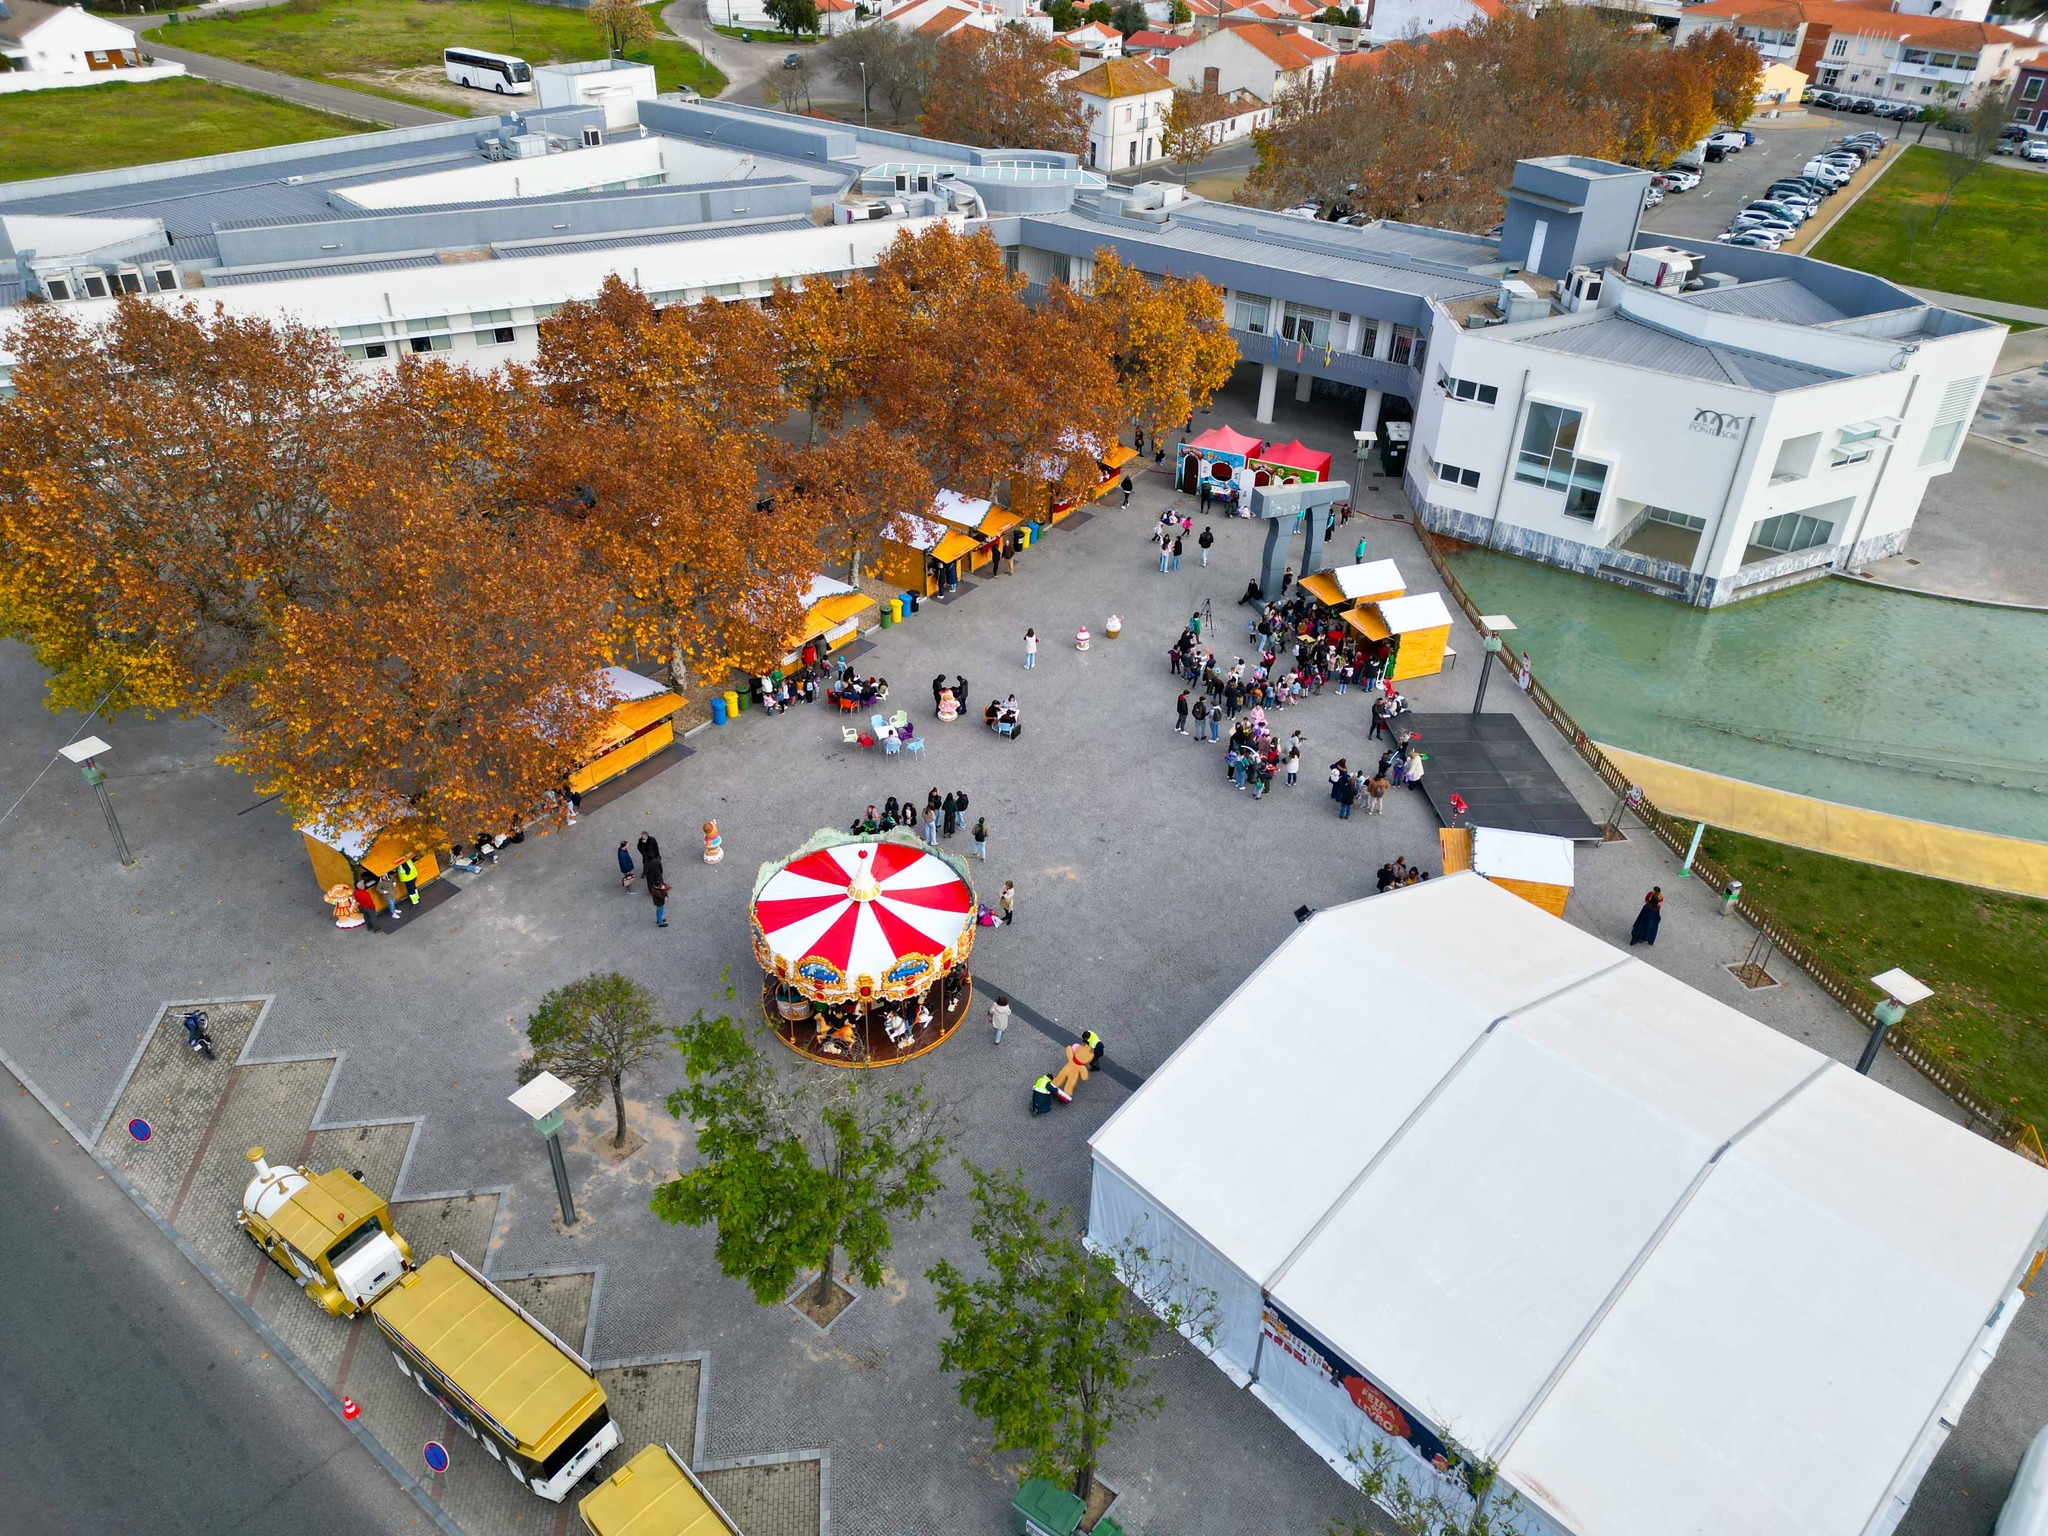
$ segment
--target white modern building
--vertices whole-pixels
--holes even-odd
[[[1173,52],[1168,61],[1173,83],[1191,92],[1248,91],[1270,105],[1315,87],[1329,77],[1339,53],[1291,25],[1228,21],[1193,45]]]
[[[183,65],[145,62],[136,32],[72,4],[51,4],[38,0],[0,0],[0,94],[103,83],[118,79],[130,82],[174,77],[186,73]]]
[[[1198,1346],[1340,1473],[1377,1454],[1395,1479],[1467,1510],[1461,1467],[1502,1532],[1547,1536],[1889,1536],[2011,1327],[2048,1237],[2048,1172],[1469,872],[1319,912],[1292,933],[1093,1136],[1089,1244],[1206,1316]]]
[[[987,230],[1030,283],[1086,282],[1102,248],[1143,272],[1202,275],[1219,286],[1244,369],[1257,371],[1258,421],[1269,422],[1280,393],[1333,403],[1367,431],[1413,421],[1406,489],[1422,520],[1443,533],[1701,605],[1752,596],[1905,548],[1926,483],[1951,465],[2005,329],[1931,305],[1886,281],[1801,258],[1641,234],[1644,173],[1587,159],[1521,162],[1499,239],[1383,222],[1356,228],[1207,202],[1168,182],[1115,187],[1068,155],[972,148],[674,96],[605,100],[185,162],[0,186],[0,390],[7,388],[9,309],[32,295],[103,315],[120,295],[195,295],[235,313],[285,315],[324,329],[364,368],[389,368],[405,353],[444,353],[485,366],[534,356],[540,322],[614,273],[663,302],[764,299],[778,282],[839,278],[872,265],[900,231],[940,218]],[[1163,114],[1165,88],[1105,102],[1120,118]],[[1151,74],[1153,65],[1118,59],[1100,69]]]

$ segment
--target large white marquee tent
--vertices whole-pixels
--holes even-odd
[[[2009,1326],[2048,1231],[2048,1172],[1469,873],[1326,910],[1299,928],[1095,1136],[1090,1243],[1128,1254],[1134,1243],[1217,1295],[1213,1361],[1259,1396],[1332,1465],[1378,1446],[1411,1485],[1441,1487],[1428,1468],[1437,1457],[1498,1466],[1488,1503],[1540,1536],[1877,1536],[1892,1529]]]

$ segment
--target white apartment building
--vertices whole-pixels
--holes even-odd
[[[1712,29],[1729,29],[1754,44],[1767,63],[1793,64],[1819,88],[1916,105],[1967,101],[1986,89],[2001,89],[2013,79],[2016,67],[2043,52],[2042,43],[2004,28],[1951,13],[1925,14],[1903,8],[1895,11],[1873,0],[1707,0],[1685,8],[1679,24],[1678,40]]]
[[[1339,53],[1292,26],[1228,21],[1193,45],[1174,51],[1168,59],[1172,81],[1186,90],[1211,93],[1244,90],[1271,104],[1327,80]]]
[[[1104,61],[1068,82],[1067,88],[1080,98],[1088,116],[1089,132],[1086,165],[1103,169],[1125,169],[1159,160],[1166,116],[1175,95],[1175,84],[1149,62],[1118,58]]]

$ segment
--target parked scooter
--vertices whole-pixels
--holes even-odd
[[[204,1010],[191,1010],[184,1015],[182,1023],[188,1037],[188,1049],[210,1060],[216,1059],[208,1029],[208,1016]]]

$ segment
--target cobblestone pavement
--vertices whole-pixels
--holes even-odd
[[[565,1140],[583,1222],[572,1236],[554,1230],[549,1173],[530,1129],[508,1104],[524,1016],[546,990],[596,968],[618,968],[654,986],[676,1017],[719,1002],[720,973],[730,970],[743,1014],[754,982],[745,903],[756,864],[886,798],[963,787],[992,827],[990,862],[973,870],[984,894],[1016,881],[1019,922],[976,943],[977,986],[1005,990],[1029,1009],[998,1047],[977,1021],[901,1073],[958,1103],[964,1142],[982,1162],[1021,1166],[1041,1194],[1085,1210],[1088,1135],[1130,1090],[1106,1073],[1049,1120],[1026,1115],[1027,1083],[1057,1059],[1047,1029],[1098,1028],[1131,1078],[1152,1070],[1293,927],[1292,911],[1367,895],[1375,866],[1397,852],[1434,864],[1435,826],[1421,795],[1395,795],[1385,816],[1338,821],[1319,781],[1331,759],[1367,757],[1367,699],[1327,694],[1275,719],[1310,739],[1304,783],[1255,803],[1224,780],[1219,749],[1176,735],[1165,648],[1206,600],[1226,649],[1244,634],[1234,600],[1256,565],[1261,527],[1220,522],[1212,565],[1161,575],[1145,532],[1170,488],[1148,472],[1129,512],[1105,502],[1020,557],[1015,576],[980,581],[874,640],[859,665],[884,674],[931,741],[922,759],[887,758],[842,745],[835,718],[813,708],[698,733],[692,757],[559,834],[533,840],[396,934],[339,933],[327,920],[296,836],[241,780],[211,764],[221,740],[208,722],[111,722],[111,787],[140,867],[119,870],[90,792],[59,762],[8,825],[3,887],[14,938],[0,953],[0,1049],[92,1136],[166,998],[269,995],[251,1052],[272,1062],[337,1053],[319,1123],[420,1121],[408,1150],[376,1144],[406,1203],[473,1189],[506,1192],[488,1260],[497,1275],[602,1268],[592,1349],[600,1360],[697,1352],[707,1361],[700,1451],[710,1466],[778,1447],[829,1447],[829,1474],[783,1472],[770,1501],[811,1475],[839,1536],[908,1536],[1001,1528],[1014,1474],[936,1368],[937,1315],[921,1273],[940,1255],[970,1261],[959,1177],[930,1219],[902,1234],[887,1277],[822,1335],[789,1308],[762,1309],[715,1268],[710,1233],[663,1228],[647,1211],[648,1191],[690,1157],[689,1134],[657,1107],[681,1073],[665,1059],[632,1085],[630,1114],[648,1146],[619,1164],[594,1154],[602,1116],[573,1121]],[[1160,1368],[1165,1416],[1119,1430],[1102,1463],[1133,1536],[1273,1529],[1309,1533],[1362,1503],[1256,1401],[1185,1350]],[[1570,920],[1618,941],[1651,883],[1671,898],[1651,963],[1840,1059],[1854,1060],[1861,1032],[1795,970],[1775,989],[1749,993],[1727,973],[1752,938],[1642,831],[1583,857]],[[2026,1309],[1904,1529],[1915,1535],[1983,1530],[2031,1429],[2048,1416],[2039,1309]],[[74,725],[32,707],[39,681],[25,652],[0,649],[0,782],[25,787]],[[1360,493],[1373,554],[1398,560],[1415,591],[1435,586],[1392,480]],[[611,850],[648,829],[667,843],[671,928],[656,931],[644,894],[620,891]],[[1496,678],[1488,706],[1513,709],[1596,818],[1608,797],[1527,701]],[[1417,710],[1469,708],[1479,646],[1460,624],[1461,667],[1411,689]],[[1348,451],[1350,425],[1316,405],[1283,405],[1277,432]],[[968,676],[970,718],[940,726],[922,704],[936,671]],[[1016,692],[1027,728],[1015,742],[989,736],[973,720],[989,697]],[[1946,1114],[1945,1100],[1889,1056],[1879,1078]],[[698,823],[718,819],[729,858],[710,869],[693,857]],[[1239,383],[1209,419],[1252,425]],[[1025,627],[1044,638],[1036,670],[1021,668]],[[1099,637],[1085,654],[1071,640],[1084,623]],[[1112,612],[1125,621],[1122,640],[1100,638]]]

